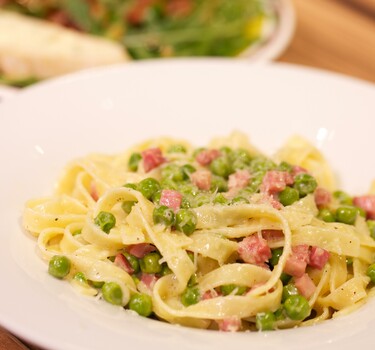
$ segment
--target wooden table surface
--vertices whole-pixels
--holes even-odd
[[[290,45],[277,61],[313,67],[336,72],[375,83],[375,0],[292,0],[294,4],[297,18],[296,31]],[[0,350],[16,350],[35,349],[37,348],[22,343],[7,332],[0,328]]]

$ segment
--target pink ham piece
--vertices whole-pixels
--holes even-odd
[[[196,186],[201,190],[209,190],[211,186],[211,181],[212,175],[210,171],[206,169],[200,169],[191,174],[190,176],[192,183]]]
[[[122,269],[126,272],[130,274],[134,274],[134,270],[127,259],[126,258],[122,253],[118,253],[115,258],[114,263],[114,264]]]
[[[294,181],[293,177],[289,172],[285,171],[281,171],[271,170],[266,173],[263,178],[262,183],[260,187],[260,191],[263,193],[270,194],[275,194],[284,190],[287,185],[291,185]]]
[[[367,218],[370,219],[375,220],[375,195],[364,195],[362,196],[358,196],[353,198],[353,204],[358,207],[362,209],[366,212]]]
[[[229,191],[239,190],[245,188],[249,183],[251,176],[248,170],[237,170],[237,171],[229,176],[228,183],[228,187]]]
[[[269,195],[265,193],[263,193],[261,198],[259,201],[259,203],[262,203],[270,205],[274,208],[278,210],[282,209],[283,207],[283,205],[276,199],[275,199],[273,195]]]
[[[243,239],[238,245],[238,252],[242,260],[247,263],[259,265],[263,266],[265,262],[269,260],[272,255],[271,250],[267,243],[265,239],[261,238],[254,234],[250,236]]]
[[[128,252],[138,258],[142,258],[147,254],[156,250],[156,247],[150,244],[146,243],[139,243],[141,244],[132,245],[128,250]]]
[[[309,266],[316,268],[320,270],[325,266],[329,259],[330,255],[330,253],[326,250],[322,248],[316,246],[312,246],[310,251],[309,262]]]
[[[307,273],[303,273],[302,276],[294,278],[295,285],[301,295],[308,299],[309,298],[313,295],[316,289],[316,286]]]
[[[140,282],[144,284],[144,285],[150,292],[153,290],[154,286],[158,279],[155,274],[152,274],[142,273],[140,280]]]
[[[292,247],[292,255],[288,258],[284,267],[284,272],[292,276],[297,277],[301,277],[305,272],[307,265],[309,262],[309,246],[307,245],[298,245]]]
[[[163,157],[162,152],[160,148],[151,148],[146,150],[141,153],[143,161],[143,165],[145,172],[148,172],[162,164],[167,160]]]
[[[196,157],[196,160],[200,165],[205,166],[209,165],[214,159],[218,158],[221,154],[221,153],[219,150],[215,149],[210,149],[206,150],[203,150],[198,153]]]
[[[262,236],[268,242],[272,242],[279,241],[284,239],[284,234],[282,230],[274,230],[270,229],[270,230],[261,230]]]
[[[221,320],[218,320],[216,321],[218,325],[220,331],[229,332],[236,332],[240,330],[241,328],[241,320],[240,318],[236,316],[232,316],[232,317],[225,318]]]
[[[180,208],[182,201],[182,194],[179,192],[175,190],[164,189],[161,193],[161,196],[158,204],[166,206],[176,211]]]
[[[99,197],[99,195],[97,187],[95,183],[95,182],[92,181],[90,184],[90,195],[95,202],[98,201]]]
[[[318,187],[315,191],[314,196],[315,201],[316,205],[320,208],[322,207],[326,207],[331,201],[332,200],[332,196],[330,192],[327,190],[323,188]]]

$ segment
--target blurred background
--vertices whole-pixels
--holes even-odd
[[[0,83],[4,86],[23,87],[47,78],[90,67],[142,59],[173,57],[208,56],[241,58],[253,61],[276,61],[314,67],[336,72],[375,83],[375,0],[0,0]]]
[[[278,61],[294,63],[326,69],[369,81],[375,83],[375,0],[292,0],[296,14],[296,28],[294,36],[290,44],[281,56]]]

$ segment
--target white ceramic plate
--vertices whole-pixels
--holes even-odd
[[[212,60],[164,60],[140,63],[88,71],[36,85],[0,105],[0,158],[1,170],[0,193],[0,273],[2,277],[0,307],[0,324],[25,339],[46,348],[64,350],[121,348],[151,349],[228,349],[249,347],[260,349],[336,349],[347,350],[375,344],[372,332],[375,326],[375,302],[370,302],[356,313],[313,327],[263,333],[229,334],[184,328],[130,315],[106,303],[86,298],[75,293],[71,286],[48,276],[46,266],[36,255],[34,241],[21,228],[21,218],[24,202],[29,198],[49,194],[59,173],[68,160],[92,152],[120,152],[135,143],[154,136],[169,135],[190,139],[198,146],[204,144],[214,135],[225,135],[236,128],[248,134],[256,145],[267,152],[272,152],[290,135],[296,133],[304,135],[323,151],[339,174],[345,191],[365,192],[375,173],[373,125],[375,91],[374,86],[335,75],[284,65],[251,65],[240,61]]]

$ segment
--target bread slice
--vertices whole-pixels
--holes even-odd
[[[108,40],[77,32],[45,21],[6,11],[0,9],[0,74],[9,79],[26,79],[30,78],[43,79],[91,67],[123,62],[129,59],[123,47],[119,44]]]

